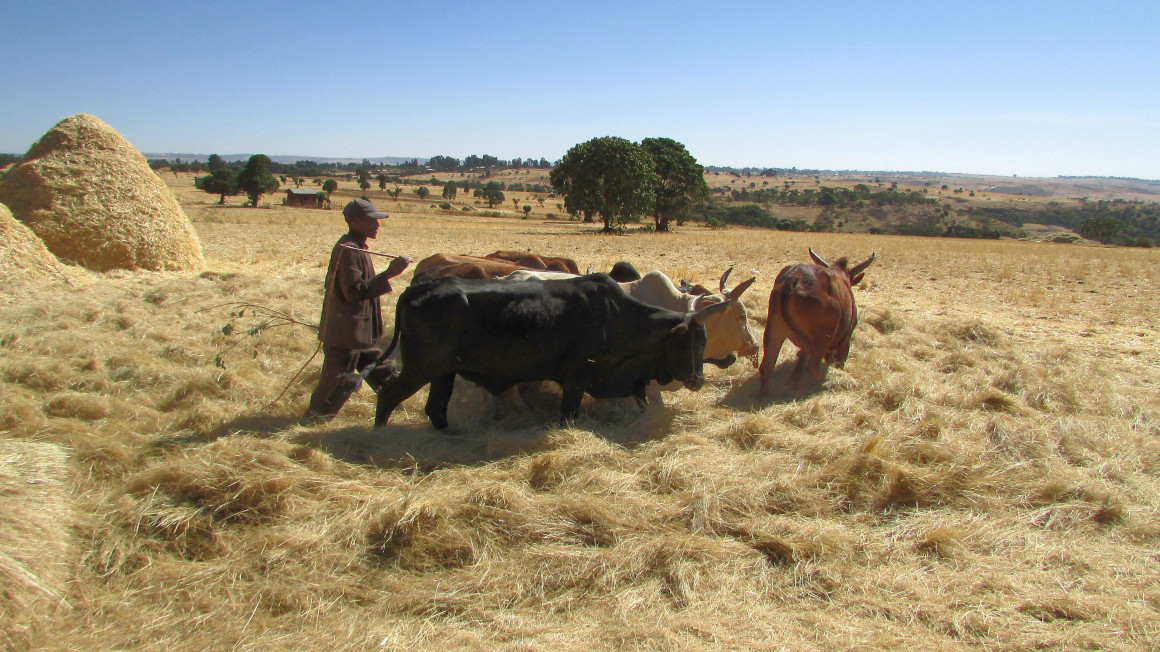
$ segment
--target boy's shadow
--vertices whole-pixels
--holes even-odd
[[[271,437],[299,424],[301,417],[294,415],[279,415],[259,413],[239,416],[204,430],[195,428],[192,432],[164,437],[154,443],[154,447],[163,448],[210,442],[237,433],[241,433],[260,438]]]

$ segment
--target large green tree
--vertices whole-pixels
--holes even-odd
[[[640,145],[622,138],[609,136],[595,138],[572,147],[550,174],[551,185],[559,193],[565,195],[565,208],[570,213],[599,214],[604,223],[603,233],[613,233],[615,227],[651,210],[654,204],[657,179],[652,156]]]
[[[657,232],[669,231],[669,221],[679,218],[690,209],[701,204],[708,198],[709,190],[704,178],[704,169],[688,151],[683,144],[668,138],[646,138],[641,141],[641,146],[652,156],[657,180],[653,215]]]
[[[480,193],[481,197],[488,202],[488,207],[492,208],[498,203],[502,204],[505,200],[505,196],[498,182],[494,181],[489,181]]]
[[[1115,217],[1109,216],[1097,216],[1083,221],[1080,230],[1083,237],[1097,240],[1104,244],[1114,241],[1124,229],[1125,225],[1123,221]]]
[[[332,179],[327,179],[322,186],[323,191],[326,192],[328,200],[333,192],[337,190],[338,184],[336,180]]]
[[[279,187],[279,182],[270,174],[271,159],[264,155],[258,154],[250,157],[245,166],[238,176],[238,184],[239,190],[248,196],[253,207],[257,207],[260,196],[273,192]]]
[[[207,193],[220,195],[220,204],[225,204],[225,197],[239,194],[237,173],[227,168],[217,168],[212,171],[210,175],[195,178],[195,187]]]

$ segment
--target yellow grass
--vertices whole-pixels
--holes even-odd
[[[60,447],[68,464],[50,467],[71,511],[63,574],[49,578],[59,599],[0,604],[31,613],[14,644],[56,649],[669,649],[1032,648],[1148,649],[1160,638],[1160,414],[1156,251],[1099,247],[685,227],[670,235],[598,236],[579,224],[546,220],[538,207],[530,219],[476,217],[433,209],[440,201],[369,196],[390,214],[372,248],[420,258],[435,252],[478,253],[518,248],[571,257],[602,270],[619,260],[709,284],[729,265],[761,271],[744,301],[759,334],[773,277],[784,264],[807,261],[809,245],[826,258],[879,256],[856,295],[862,318],[846,370],[833,370],[818,391],[758,400],[752,367],[710,368],[704,390],[668,395],[666,409],[640,414],[629,404],[586,401],[580,420],[566,427],[554,424],[558,395],[551,387],[528,395],[529,413],[500,403],[489,417],[470,392],[456,390],[448,433],[433,431],[422,412],[425,391],[405,402],[387,430],[371,431],[372,395],[362,391],[330,425],[297,426],[318,371],[317,359],[277,405],[266,408],[317,346],[312,331],[296,325],[247,334],[262,318],[222,304],[252,301],[316,323],[327,253],[344,228],[338,210],[220,207],[185,175],[165,177],[195,224],[207,261],[203,273],[116,273],[73,280],[11,279],[0,307],[0,438]],[[345,182],[334,198],[338,207],[359,191]],[[776,384],[787,377],[793,352],[785,351]]]

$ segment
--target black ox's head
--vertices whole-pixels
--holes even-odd
[[[726,301],[707,306],[688,315],[665,336],[663,366],[669,379],[661,379],[662,383],[677,380],[682,382],[686,388],[692,391],[698,391],[704,384],[703,362],[704,352],[707,340],[704,325],[705,321],[716,313],[729,309],[731,302]]]

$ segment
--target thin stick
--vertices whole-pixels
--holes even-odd
[[[199,313],[224,307],[231,307],[250,308],[256,311],[262,311],[270,315],[278,317],[292,323],[316,330],[320,329],[318,325],[300,321],[287,313],[257,304],[242,302],[232,302],[215,305],[200,309],[194,312]]]
[[[406,259],[406,256],[394,255],[361,248],[348,244],[344,243],[340,245],[341,247],[353,250],[363,252],[368,254],[380,256],[394,259],[395,258],[402,258]]]
[[[262,408],[262,412],[271,408],[283,397],[306,367],[311,363],[323,346],[321,341],[320,341],[315,351],[290,380],[280,394],[272,401],[269,404]]]

